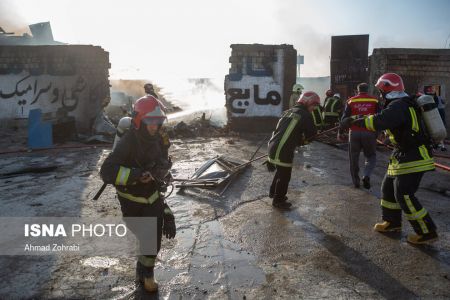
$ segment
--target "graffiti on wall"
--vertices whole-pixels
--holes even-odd
[[[272,79],[272,77],[259,77],[257,78],[246,75],[244,75],[241,81],[230,81],[226,82],[226,91],[225,89],[227,105],[229,111],[233,117],[269,116],[277,116],[281,113],[282,101],[282,97],[281,86],[275,83]]]
[[[282,111],[283,101],[283,55],[282,51],[274,51],[270,49],[261,53],[257,52],[239,53],[234,54],[230,59],[231,65],[230,72],[225,79],[225,87],[226,103],[227,109],[231,117],[279,117]]]
[[[76,75],[63,77],[48,75],[34,76],[26,72],[16,75],[0,76],[0,109],[1,107],[0,117],[12,117],[11,112],[15,112],[14,117],[19,118],[27,118],[30,110],[34,108],[41,108],[43,112],[53,112],[62,107],[65,111],[70,112],[74,111],[77,107],[81,97],[86,91],[87,83],[85,77]],[[10,115],[2,116],[6,113]]]

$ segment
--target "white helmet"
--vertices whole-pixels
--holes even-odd
[[[301,91],[305,88],[300,84],[294,84],[292,88],[292,91],[295,92],[303,92]]]
[[[333,97],[340,98],[341,98],[339,93],[335,93],[333,96]]]

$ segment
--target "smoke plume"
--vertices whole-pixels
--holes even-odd
[[[0,27],[2,27],[5,32],[13,32],[18,35],[25,33],[30,33],[28,25],[24,18],[17,12],[17,9],[13,1],[7,0],[0,0]]]

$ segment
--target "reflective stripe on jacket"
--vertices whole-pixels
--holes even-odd
[[[308,143],[316,133],[316,130],[311,113],[308,112],[305,106],[301,105],[296,105],[295,107],[283,113],[269,142],[269,155],[268,160],[273,164],[286,167],[292,167],[295,148],[300,145]]]
[[[326,117],[339,117],[342,110],[341,100],[339,98],[333,97],[329,97],[325,99],[323,110],[323,119],[326,119]]]
[[[120,197],[136,202],[153,204],[159,196],[159,186],[154,180],[147,183],[140,182],[139,179],[144,171],[148,171],[159,162],[168,159],[168,149],[171,143],[163,135],[157,134],[154,136],[140,136],[141,133],[133,128],[125,133],[114,149],[105,160],[100,170],[100,174],[104,182],[115,186]]]
[[[379,114],[367,116],[364,121],[364,126],[371,131],[385,130],[395,148],[391,155],[387,173],[388,175],[395,176],[412,173],[429,171],[435,169],[434,162],[428,144],[428,140],[425,134],[420,115],[414,106],[412,98],[407,97],[395,99],[383,110]]]
[[[322,110],[320,106],[318,106],[313,110],[312,114],[311,112],[313,118],[314,124],[317,127],[323,126],[324,124],[323,118],[322,115]]]

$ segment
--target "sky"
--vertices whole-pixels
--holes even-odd
[[[168,0],[161,1],[145,0],[0,0],[0,26],[7,31],[24,32],[28,24],[50,21],[55,40],[68,43],[98,45],[110,53],[111,68],[110,77],[114,79],[124,78],[128,79],[191,78],[218,78],[223,79],[229,68],[230,44],[237,43],[292,44],[305,59],[301,72],[301,76],[329,76],[329,60],[332,35],[370,34],[369,54],[373,48],[386,47],[437,48],[450,47],[450,0],[374,0],[370,1],[292,0]]]

